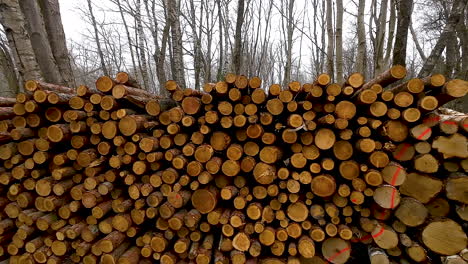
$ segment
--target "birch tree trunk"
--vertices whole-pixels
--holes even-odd
[[[2,0],[2,4],[0,6],[0,21],[5,31],[9,44],[10,49],[12,52],[21,78],[20,82],[33,79],[42,80],[41,71],[37,62],[36,58],[29,35],[26,29],[27,27],[25,18],[20,8],[19,0]]]
[[[194,43],[194,53],[193,51],[194,68],[195,89],[200,91],[200,78],[202,66],[201,47],[201,38],[200,40],[202,30],[201,28],[203,16],[204,6],[201,2],[200,19],[199,17],[200,24],[199,33],[197,33],[197,28],[195,8],[193,1],[190,1],[190,25],[192,30],[192,34]]]
[[[334,42],[333,21],[333,9],[332,0],[327,0],[326,18],[327,22],[327,34],[328,38],[327,49],[327,72],[331,77],[332,81],[334,78]]]
[[[101,68],[104,74],[104,75],[109,76],[109,72],[106,66],[105,60],[104,59],[104,55],[102,50],[99,36],[99,32],[97,26],[97,24],[93,11],[91,0],[87,0],[88,8],[90,15],[92,25],[94,30],[95,42],[96,42],[98,55],[100,59]]]
[[[367,2],[364,0],[359,0],[357,23],[358,43],[356,63],[356,71],[366,75],[366,37],[364,19],[365,3]]]
[[[285,49],[286,55],[286,62],[284,70],[284,72],[283,87],[287,87],[290,81],[291,76],[292,56],[293,33],[294,27],[293,8],[294,10],[294,0],[288,0],[287,3],[287,8],[286,35],[286,45]],[[284,21],[284,17],[283,15],[283,19]]]
[[[59,71],[63,80],[63,84],[71,87],[75,87],[75,82],[69,56],[68,48],[67,48],[65,35],[62,23],[62,20],[60,12],[60,8],[58,0],[39,0],[39,3],[48,37],[48,41],[50,44],[51,50]]]
[[[13,62],[10,56],[6,47],[2,44],[0,44],[0,97],[14,97],[19,91],[18,81],[16,75],[14,68]]]
[[[343,44],[342,39],[342,35],[343,13],[343,1],[341,0],[337,0],[336,3],[337,6],[336,17],[336,62],[337,82],[341,84],[344,82],[343,71],[343,50],[342,46]]]
[[[381,0],[380,11],[378,20],[376,38],[375,53],[374,54],[375,75],[379,75],[385,68],[384,53],[384,47],[386,30],[387,16],[387,10],[388,0]]]
[[[406,59],[407,39],[409,27],[411,20],[411,16],[413,5],[413,0],[404,0],[406,1],[401,1],[397,4],[398,14],[398,20],[397,29],[394,47],[393,56],[393,65],[401,65],[406,66]]]
[[[238,0],[237,14],[236,27],[234,42],[233,61],[233,68],[235,74],[240,74],[241,63],[242,45],[242,27],[244,20],[244,5],[245,1],[243,0]]]
[[[225,73],[223,71],[224,52],[223,39],[223,26],[224,20],[222,14],[221,4],[221,0],[216,0],[218,15],[218,21],[219,41],[219,52],[218,67],[216,81],[221,81]]]
[[[322,14],[320,18],[321,20],[321,46],[322,50],[320,60],[320,73],[324,72],[326,58],[325,57],[326,54],[325,49],[327,36],[326,31],[327,16],[326,15],[326,1],[322,1],[322,7],[321,14]]]
[[[145,89],[148,90],[150,89],[149,85],[148,70],[146,58],[145,43],[145,36],[142,23],[141,8],[141,2],[142,1],[138,0],[136,2],[136,15],[135,20],[136,18],[137,29],[139,40],[138,50],[139,58],[141,66],[141,74]]]
[[[206,39],[207,45],[205,55],[203,52],[201,47],[203,30],[202,27],[203,23],[200,23],[199,28],[199,33],[198,38],[200,42],[199,49],[199,54],[201,59],[204,66],[204,78],[203,83],[212,82],[212,59],[213,54],[212,50],[213,44],[213,37],[215,25],[214,14],[214,3],[210,3],[213,1],[201,1],[202,8],[204,5],[206,10],[205,12],[206,24],[207,29],[206,30]],[[201,19],[202,14],[200,14]]]
[[[440,58],[449,38],[450,34],[455,31],[457,25],[462,17],[463,10],[466,2],[465,0],[454,0],[447,23],[445,26],[443,31],[439,37],[429,56],[427,58],[423,66],[418,74],[419,78],[431,74],[432,70],[434,69],[435,65]]]
[[[171,1],[167,1],[167,13],[168,19],[171,29],[172,48],[173,64],[174,69],[172,74],[175,81],[177,81],[179,85],[184,90],[186,86],[184,70],[183,54],[182,43],[182,34],[180,26],[180,6],[178,0]]]

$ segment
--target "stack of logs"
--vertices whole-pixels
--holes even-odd
[[[204,91],[189,89],[181,90],[175,81],[167,81],[166,87],[172,98],[160,98],[140,88],[129,75],[121,71],[114,79],[104,76],[97,79],[96,88],[82,86],[74,89],[37,81],[26,81],[24,93],[0,100],[0,191],[0,256],[11,263],[157,263],[170,264],[181,263],[214,264],[267,263],[374,263],[464,263],[468,258],[467,242],[468,198],[468,115],[438,108],[450,100],[466,96],[468,81],[447,79],[439,74],[403,82],[407,70],[401,66],[395,66],[366,83],[361,73],[353,73],[344,84],[331,83],[330,75],[321,74],[311,83],[290,82],[287,88],[274,83],[262,89],[261,78],[227,74],[224,81],[204,85]]]

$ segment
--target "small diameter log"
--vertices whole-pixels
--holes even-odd
[[[217,191],[214,189],[198,189],[193,193],[191,198],[192,204],[200,213],[205,214],[209,213],[210,212],[216,207],[217,203]]]
[[[413,197],[423,203],[427,203],[438,194],[439,194],[442,189],[443,184],[441,180],[424,174],[415,173],[411,173],[406,176],[406,180],[404,182],[400,187],[401,194]]]
[[[390,262],[388,257],[384,250],[381,249],[376,247],[369,246],[368,253],[369,255],[369,259],[371,264],[389,264]]]
[[[468,204],[468,195],[467,197],[466,192],[468,185],[468,176],[462,173],[454,173],[450,175],[450,176],[447,180],[445,186],[445,191],[448,199],[454,200],[460,202],[464,204]]]
[[[332,263],[346,263],[349,258],[351,254],[351,247],[349,243],[349,242],[339,238],[327,238],[322,244],[322,253],[325,259]]]

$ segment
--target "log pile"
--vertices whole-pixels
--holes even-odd
[[[459,263],[468,260],[466,225],[468,218],[468,150],[467,145],[468,115],[439,109],[445,102],[467,95],[468,81],[447,79],[439,74],[403,82],[406,72],[405,67],[395,66],[366,83],[361,73],[353,73],[344,84],[331,83],[329,74],[321,74],[312,83],[291,82],[286,88],[274,83],[263,90],[261,78],[227,74],[224,81],[205,84],[204,91],[181,90],[175,81],[167,81],[166,87],[172,98],[161,98],[141,89],[129,75],[122,72],[113,78],[101,76],[94,87],[81,86],[76,89],[35,81],[26,82],[25,91],[12,98],[0,98],[0,189],[3,194],[0,198],[0,256],[11,263],[161,263],[165,264],[186,263],[208,264],[245,263],[343,263],[347,262],[396,263],[430,262]]]

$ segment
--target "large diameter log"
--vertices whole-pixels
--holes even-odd
[[[442,181],[436,178],[432,177],[428,175],[415,173],[408,174],[404,183],[400,186],[400,190],[401,194],[413,197],[423,203],[426,203],[439,194],[442,189],[443,185]]]
[[[322,253],[323,255],[329,262],[334,263],[339,263],[341,264],[346,263],[349,258],[351,254],[351,245],[346,241],[342,239],[338,238],[327,238],[322,244]]]
[[[438,151],[438,152],[443,154],[445,158],[457,157],[460,158],[468,158],[468,150],[466,147],[467,142],[467,138],[459,133],[456,133],[448,137],[440,136],[433,140],[432,147]]]
[[[216,190],[212,188],[210,189],[199,189],[194,192],[191,197],[192,204],[196,210],[197,209],[201,214],[206,214],[210,212],[216,207],[217,203],[218,195]]]
[[[462,250],[467,247],[467,235],[463,230],[461,226],[454,221],[449,219],[443,219],[441,220],[433,221],[428,224],[422,232],[422,239],[424,244],[431,250],[439,254],[446,255],[453,255],[458,253]]]
[[[448,102],[457,98],[460,98],[464,96],[468,93],[468,81],[459,79],[455,79],[445,83],[446,84],[442,87],[442,91],[440,94],[436,95],[436,97],[439,102],[439,106],[441,106]]]

